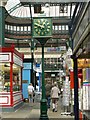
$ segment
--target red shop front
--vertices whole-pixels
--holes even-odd
[[[3,112],[4,111],[14,111],[20,107],[21,106],[23,102],[22,91],[22,73],[23,63],[24,55],[18,52],[14,47],[15,46],[10,46],[12,47],[6,47],[0,48],[0,106]]]

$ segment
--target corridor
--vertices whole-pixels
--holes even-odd
[[[0,0],[0,116],[1,120],[47,120],[47,119],[52,120],[66,120],[90,120],[90,0],[79,1],[65,0],[67,1],[59,0]],[[47,106],[46,85],[50,80],[50,84],[53,88],[55,81],[60,90],[61,91],[57,93],[56,102],[58,98],[60,92],[60,98],[58,102],[58,111],[57,110],[57,102],[55,106],[55,100],[53,103],[53,111],[52,111],[52,103],[50,109],[47,110]],[[23,101],[29,98],[29,94],[28,87],[31,82],[34,88],[31,92],[35,93],[32,98],[36,96],[35,103],[28,103]],[[51,97],[53,101],[53,97],[50,95],[51,91],[47,90],[49,94],[48,97]],[[36,100],[37,96],[40,96],[38,101]],[[70,115],[65,115],[68,113]]]

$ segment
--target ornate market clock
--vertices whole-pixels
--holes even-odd
[[[38,18],[33,18],[33,38],[47,38],[48,36],[48,38],[52,37],[52,19],[47,17],[44,18],[40,17]]]
[[[32,30],[33,34],[32,33],[33,37],[33,38],[37,39],[40,43],[42,47],[42,98],[40,102],[41,106],[40,115],[41,113],[40,117],[40,120],[47,119],[48,120],[47,113],[47,102],[45,98],[45,89],[44,85],[45,87],[44,80],[44,46],[48,39],[50,39],[52,36],[52,19],[50,18],[44,17],[41,17],[37,18],[33,18],[33,24],[32,28],[33,32]]]

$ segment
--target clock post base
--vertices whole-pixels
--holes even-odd
[[[40,102],[40,113],[41,111],[40,115],[40,119],[38,120],[49,120],[47,114],[47,100],[46,99],[42,99]]]

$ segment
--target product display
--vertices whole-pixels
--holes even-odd
[[[63,106],[69,106],[70,100],[70,85],[69,81],[64,81],[63,84]]]
[[[0,70],[0,91],[1,93],[4,89],[4,71]]]
[[[83,85],[83,110],[90,110],[90,82],[89,84],[85,83]]]
[[[83,98],[82,97],[83,103],[82,102],[83,105],[83,110],[90,110],[90,68],[84,68],[83,71],[83,84],[82,88],[83,88],[82,96]]]

